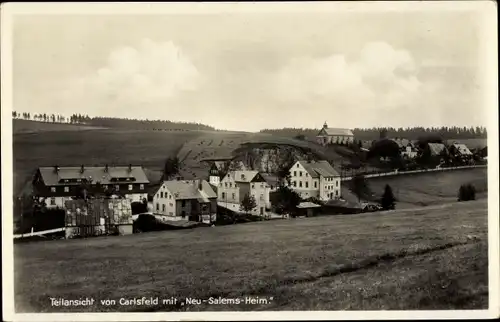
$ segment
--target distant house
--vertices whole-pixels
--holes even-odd
[[[222,206],[236,212],[240,212],[240,207],[242,202],[246,195],[254,197],[257,205],[251,212],[253,214],[263,216],[270,203],[269,198],[270,186],[258,171],[229,171],[221,181],[218,187],[218,203]]]
[[[211,185],[205,180],[179,180],[175,181],[165,181],[154,194],[153,199],[153,213],[160,214],[165,216],[170,220],[176,221],[179,220],[186,220],[200,222],[212,222],[216,220],[217,204],[217,196]]]
[[[142,166],[95,166],[87,167],[83,165],[79,167],[61,167],[57,166],[49,167],[41,167],[37,169],[32,181],[33,189],[33,196],[39,201],[45,201],[47,207],[52,208],[57,207],[64,208],[66,201],[71,200],[81,194],[84,188],[88,194],[104,195],[107,194],[111,195],[116,194],[121,195],[133,202],[139,202],[146,198],[147,200],[147,187],[149,182]]]
[[[208,180],[211,185],[218,187],[222,178],[226,175],[228,171],[233,170],[247,170],[243,162],[239,161],[232,160],[231,158],[216,158],[212,159],[205,159],[201,162],[209,162],[209,175]]]
[[[326,161],[298,161],[289,169],[291,188],[299,194],[301,198],[305,199],[313,197],[322,200],[338,199],[341,195],[341,182],[339,173]]]
[[[351,129],[337,128],[329,128],[326,122],[325,122],[322,129],[321,129],[316,137],[318,143],[323,145],[339,143],[354,143],[354,135]]]
[[[271,208],[270,198],[270,194],[278,189],[279,184],[280,180],[279,177],[273,174],[265,173],[260,173],[260,174],[263,178],[267,184],[266,189],[265,195],[266,203],[266,208],[269,209]]]
[[[411,140],[399,138],[396,138],[392,140],[397,143],[400,149],[401,156],[406,159],[412,159],[416,158],[418,154],[418,150],[416,146]]]
[[[465,144],[463,144],[455,142],[449,148],[450,153],[456,157],[461,159],[465,161],[467,160],[471,160],[473,158],[473,154]]]

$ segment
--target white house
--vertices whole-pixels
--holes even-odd
[[[267,206],[269,205],[269,198],[270,186],[258,171],[230,171],[222,179],[217,189],[218,203],[221,206],[236,212],[240,212],[241,203],[246,195],[253,196],[255,199],[257,206],[250,212],[255,215],[265,215]]]
[[[354,135],[351,129],[337,128],[329,128],[326,122],[325,122],[322,129],[321,129],[316,137],[318,143],[323,145],[339,143],[354,143]]]
[[[298,161],[291,167],[289,171],[291,179],[290,182],[290,187],[298,193],[302,199],[306,199],[312,197],[327,201],[325,200],[337,199],[341,197],[341,179],[339,174],[327,161],[321,160],[323,161]]]
[[[163,215],[169,220],[175,221],[182,220],[212,222],[216,220],[217,204],[217,195],[209,183],[204,180],[180,180],[176,181],[165,181],[153,195],[153,213]]]

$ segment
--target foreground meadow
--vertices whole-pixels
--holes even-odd
[[[67,240],[20,244],[14,246],[16,312],[125,311],[282,310],[477,309],[488,308],[487,200],[476,201],[378,213],[285,220],[167,232],[147,233],[135,235],[81,240]],[[181,305],[187,296],[200,299],[219,298],[238,298],[247,296],[267,298],[268,304],[212,305],[205,301],[198,305]],[[142,297],[179,298],[177,305],[161,304],[147,306],[127,305],[100,305],[101,300]],[[51,307],[50,298],[78,299],[88,297],[97,300],[93,306],[79,307]]]

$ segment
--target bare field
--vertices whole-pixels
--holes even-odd
[[[51,131],[72,131],[93,130],[106,129],[103,127],[90,126],[77,124],[57,123],[43,122],[17,119],[13,121],[13,134],[22,133],[35,133]]]
[[[485,309],[488,303],[487,204],[485,200],[379,213],[283,220],[180,231],[148,233],[136,235],[82,240],[50,241],[15,245],[15,299],[17,312],[114,311],[286,310],[474,309]],[[206,299],[211,297],[238,298],[249,296],[265,298],[270,302],[257,305],[211,305],[206,302],[200,305],[182,305],[126,306],[96,304],[90,307],[55,307],[50,305],[50,297],[71,299],[91,297],[98,301],[102,299],[134,298],[143,296],[164,299],[175,297],[182,301],[187,297]]]

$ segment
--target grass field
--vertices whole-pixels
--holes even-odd
[[[182,147],[183,143],[202,134],[198,132],[173,132],[118,130],[104,129],[89,131],[55,131],[39,133],[21,133],[13,136],[13,145],[15,190],[17,193],[39,166],[59,166],[84,164],[88,165],[99,164],[138,164],[148,167],[161,169],[166,158],[171,156],[175,156]]]
[[[84,125],[74,124],[52,123],[48,122],[43,122],[24,120],[17,119],[13,121],[13,134],[22,133],[35,133],[51,131],[75,131],[90,130],[105,129],[102,127],[88,126]]]
[[[396,205],[398,209],[404,208],[433,205],[456,201],[459,188],[462,184],[471,183],[475,186],[478,198],[487,198],[487,168],[478,168],[474,169],[465,169],[453,171],[449,171],[429,173],[422,173],[389,177],[372,178],[368,179],[369,185],[373,193],[379,196],[383,193],[385,185],[389,184],[393,190],[395,196],[398,201]]]
[[[486,309],[488,304],[487,204],[485,200],[379,213],[284,220],[207,228],[183,231],[161,232],[116,237],[42,242],[14,245],[15,271],[15,300],[17,312],[122,311],[287,310],[474,309]],[[98,301],[102,299],[136,298],[141,296],[161,298],[157,306],[104,306],[99,303],[89,307],[51,307],[49,297],[72,299],[91,297]],[[206,299],[213,297],[236,298],[248,296],[257,296],[268,300],[268,304],[252,305],[163,305],[161,300],[176,296],[180,301],[187,297]]]

